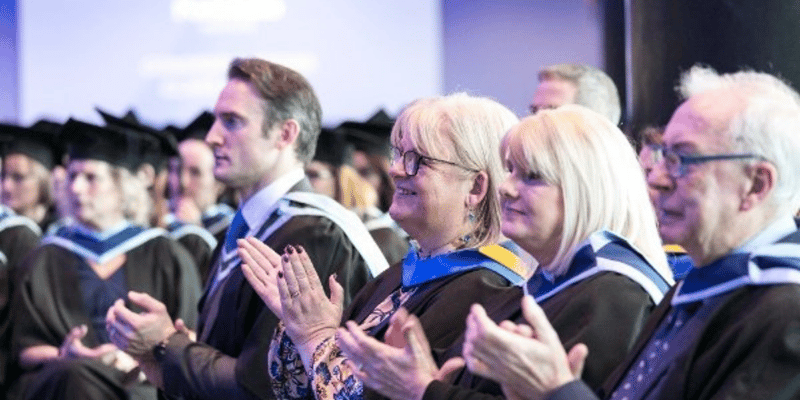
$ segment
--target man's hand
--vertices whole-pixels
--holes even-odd
[[[143,309],[142,313],[136,313],[126,308],[121,298],[117,300],[107,313],[106,326],[112,342],[139,361],[147,360],[152,358],[152,349],[159,343],[168,338],[177,331],[173,322],[167,312],[165,305],[147,294],[131,291],[128,296],[130,301]]]

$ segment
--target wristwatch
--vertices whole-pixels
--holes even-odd
[[[152,352],[153,356],[158,363],[162,362],[166,355],[166,347],[172,335],[171,335],[160,342],[153,347]]]

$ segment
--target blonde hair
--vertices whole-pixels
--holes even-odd
[[[474,229],[464,246],[475,247],[496,242],[500,232],[500,206],[497,188],[504,175],[501,159],[497,151],[502,135],[519,120],[508,108],[489,98],[471,96],[465,93],[458,93],[445,96],[420,99],[408,105],[399,116],[392,130],[391,139],[392,145],[399,148],[399,142],[407,134],[420,154],[453,162],[465,168],[477,171],[485,171],[488,176],[488,190],[486,195],[473,212],[475,217],[473,225]],[[465,177],[474,174],[465,170]]]
[[[547,182],[560,188],[563,196],[564,211],[563,230],[559,246],[552,261],[541,267],[557,276],[566,273],[578,246],[594,232],[606,230],[627,238],[664,277],[671,277],[657,228],[656,216],[648,195],[645,179],[633,148],[623,133],[602,115],[578,105],[566,105],[554,110],[545,110],[524,119],[507,134],[501,143],[501,152],[506,160],[527,173],[536,172]]]
[[[337,201],[346,208],[351,209],[361,214],[372,207],[376,207],[378,202],[378,194],[374,187],[362,178],[355,169],[347,165],[343,165],[335,169],[337,175],[336,179],[337,185]]]

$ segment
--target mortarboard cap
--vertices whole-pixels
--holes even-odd
[[[353,145],[347,142],[343,132],[334,129],[322,128],[320,135],[319,135],[315,154],[312,160],[325,162],[337,167],[342,165],[351,163],[353,149]]]
[[[395,121],[383,110],[379,110],[377,113],[364,122],[347,121],[341,124],[338,129],[342,130],[346,133],[348,141],[353,144],[356,150],[364,151],[369,154],[374,154],[388,157],[391,153],[390,134]]]
[[[78,160],[87,159],[104,161],[116,166],[124,167],[131,171],[135,171],[141,164],[141,140],[136,136],[128,132],[109,126],[102,127],[70,118],[64,125],[60,135],[60,140],[71,160]]]
[[[139,136],[141,141],[141,145],[140,149],[143,162],[154,166],[158,170],[164,169],[170,157],[177,155],[177,142],[174,136],[166,131],[160,131],[146,125],[136,120],[116,117],[96,108],[108,126],[126,131],[131,134]]]
[[[178,134],[177,132],[176,137],[179,142],[188,139],[196,139],[202,141],[204,141],[207,134],[215,120],[215,115],[207,111],[204,111],[199,115],[183,129]]]
[[[23,154],[39,162],[47,169],[52,169],[55,165],[59,164],[63,153],[58,142],[58,132],[52,130],[28,128],[9,124],[0,124],[0,134],[2,137],[2,152],[3,156],[16,153]]]

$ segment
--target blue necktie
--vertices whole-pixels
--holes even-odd
[[[226,234],[224,249],[229,252],[235,250],[237,246],[236,240],[244,237],[249,230],[249,227],[242,214],[240,209],[235,215]]]

